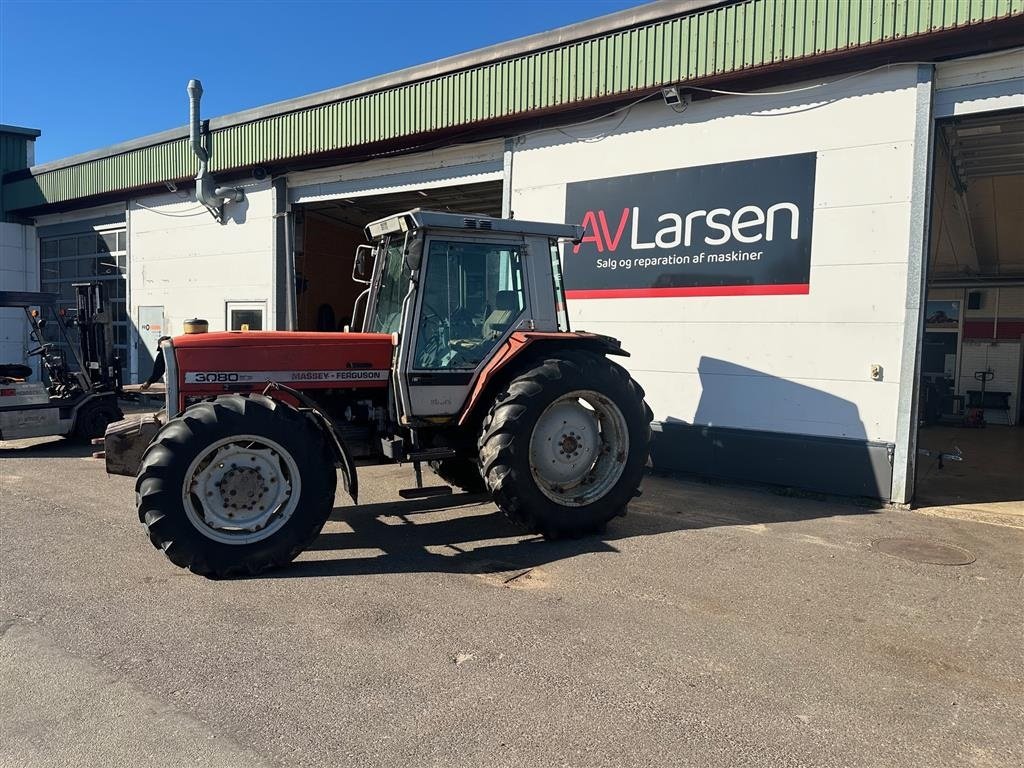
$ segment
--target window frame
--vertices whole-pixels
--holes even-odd
[[[133,371],[135,350],[134,327],[128,314],[130,305],[130,273],[128,249],[127,222],[119,221],[71,229],[60,234],[41,234],[37,236],[40,291],[59,294],[57,306],[71,311],[76,305],[72,284],[81,282],[102,283],[105,287],[106,300],[111,309],[112,351],[119,356],[123,374],[127,377]],[[79,244],[90,239],[94,244],[87,253],[79,253]],[[79,273],[83,262],[90,262],[93,268],[83,275]],[[107,272],[100,271],[100,260],[107,264],[113,264],[113,269]],[[61,242],[71,245],[65,254],[61,256]],[[107,243],[108,236],[113,238],[115,248],[110,248]]]
[[[261,330],[267,330],[266,325],[267,316],[266,307],[267,301],[255,300],[257,301],[229,301],[225,302],[225,330],[230,331],[242,330],[232,328],[231,319],[231,312],[237,310],[248,311],[257,310],[260,312],[261,320]]]
[[[471,376],[485,366],[507,340],[519,327],[523,316],[530,316],[533,303],[531,293],[531,277],[525,238],[495,234],[482,237],[479,231],[466,234],[446,231],[432,233],[427,236],[423,245],[422,262],[418,271],[416,297],[406,333],[409,338],[408,373],[427,374],[455,374]],[[420,324],[425,293],[425,279],[429,266],[431,246],[434,241],[445,242],[458,242],[502,246],[518,252],[520,259],[522,278],[523,306],[516,318],[485,354],[474,368],[421,368],[416,366],[416,352],[418,348]]]

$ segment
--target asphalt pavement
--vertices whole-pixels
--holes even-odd
[[[131,478],[109,477],[86,450],[57,440],[0,444],[0,766],[247,766],[729,766],[1019,766],[1024,764],[1024,530],[670,478],[648,477],[642,497],[601,536],[554,544],[523,535],[478,496],[395,503],[396,489],[412,483],[407,468],[373,467],[359,472],[364,505],[354,510],[342,500],[315,547],[287,569],[249,580],[212,581],[178,570],[151,546],[136,518]],[[960,553],[961,566],[914,562],[944,552]]]

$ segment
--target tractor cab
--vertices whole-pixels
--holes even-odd
[[[472,383],[476,381],[513,332],[569,332],[559,253],[559,241],[580,239],[583,231],[579,226],[497,219],[491,217],[427,211],[417,209],[373,222],[365,229],[372,246],[359,248],[352,277],[369,285],[357,302],[352,315],[364,332],[396,334],[399,340],[396,373],[398,407],[403,423],[458,414],[466,401]]]

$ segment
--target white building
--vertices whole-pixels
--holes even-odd
[[[212,329],[335,329],[345,324],[358,289],[350,278],[354,251],[367,221],[402,209],[428,207],[586,224],[585,242],[562,253],[573,327],[616,336],[632,354],[626,364],[645,388],[656,418],[655,467],[903,502],[913,498],[919,419],[959,424],[974,399],[991,423],[1020,424],[1024,309],[1024,28],[1019,3],[996,3],[963,20],[939,7],[928,19],[842,16],[839,3],[786,21],[778,4],[759,0],[719,3],[688,1],[648,6],[285,103],[209,121],[217,183],[242,187],[245,201],[227,204],[223,224],[197,203],[190,180],[197,168],[181,129],[4,175],[4,207],[8,220],[21,222],[22,250],[3,257],[39,270],[39,288],[68,296],[72,280],[105,280],[117,314],[116,337],[128,381],[147,376],[156,339],[192,317],[205,317]],[[992,369],[984,404],[973,373]]]

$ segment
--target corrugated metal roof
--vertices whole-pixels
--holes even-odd
[[[503,119],[517,119],[539,111],[582,106],[588,102],[770,66],[1024,15],[1024,0],[743,0],[724,4],[689,3],[697,10],[496,60],[488,56],[477,66],[363,92],[286,111],[254,110],[252,120],[212,120],[212,171],[218,172],[366,146]],[[31,177],[5,183],[4,196],[8,209],[24,209],[189,178],[197,166],[184,138],[174,138],[62,167],[38,167]]]

